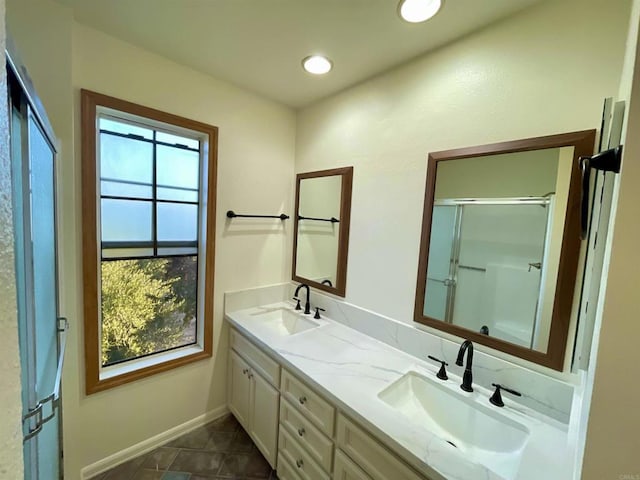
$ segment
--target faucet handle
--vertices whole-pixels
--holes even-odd
[[[296,310],[301,310],[302,308],[301,309],[300,299],[297,297],[293,297],[293,299],[297,301],[297,303],[295,309]]]
[[[320,311],[325,311],[325,309],[319,307],[315,307],[316,311],[314,317],[314,319],[319,319],[321,318],[320,313]]]
[[[430,355],[428,355],[428,358],[432,360],[441,364],[440,370],[439,371],[436,376],[440,379],[443,380],[448,380],[448,377],[446,371],[445,366],[448,366],[448,363]]]
[[[501,394],[501,389],[513,395],[518,397],[522,396],[521,393],[509,388],[499,384],[492,383],[492,386],[497,387],[490,399],[490,403],[498,407],[503,407],[504,405]]]

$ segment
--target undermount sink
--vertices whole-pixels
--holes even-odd
[[[319,327],[319,324],[288,308],[283,307],[279,307],[252,314],[260,320],[262,325],[266,327],[273,332],[283,336],[296,334],[311,329]]]
[[[519,465],[522,451],[529,437],[529,431],[527,427],[504,415],[495,407],[487,402],[486,406],[463,394],[453,391],[449,388],[416,372],[410,371],[378,394],[380,399],[413,421],[421,425],[459,450],[470,461],[481,464],[508,479],[515,478]]]

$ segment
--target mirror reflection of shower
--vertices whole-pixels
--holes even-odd
[[[500,198],[464,198],[438,199],[434,203],[425,294],[424,315],[454,324],[532,349],[545,340],[549,329],[540,319],[545,297],[547,247],[552,226],[555,195],[551,193],[540,197]]]

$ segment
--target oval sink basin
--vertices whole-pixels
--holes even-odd
[[[319,324],[288,308],[280,307],[261,312],[252,314],[260,320],[262,325],[266,327],[273,332],[283,336],[296,334],[310,329],[319,327]]]
[[[517,473],[522,451],[529,437],[528,428],[503,414],[491,404],[483,405],[462,393],[455,392],[446,386],[411,370],[377,395],[380,399],[413,421],[422,425],[454,447],[460,450],[466,458],[473,462],[481,464],[506,478],[514,478]]]

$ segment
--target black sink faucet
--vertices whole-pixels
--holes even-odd
[[[304,314],[309,314],[311,313],[310,304],[310,290],[308,285],[303,283],[298,286],[295,291],[294,296],[295,299],[298,299],[298,295],[301,288],[306,288],[306,301],[305,305]]]
[[[463,381],[460,387],[463,390],[467,392],[473,392],[472,383],[473,379],[472,374],[473,350],[473,343],[469,340],[465,340],[462,344],[459,350],[456,362],[457,366],[463,366],[463,361],[465,353],[468,349],[467,359],[463,376]]]

